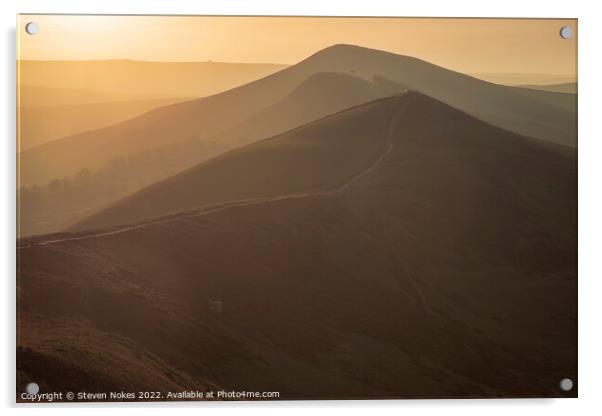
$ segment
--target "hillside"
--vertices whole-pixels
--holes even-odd
[[[137,96],[145,96],[140,98],[191,97],[201,97],[215,94],[263,77],[286,67],[285,65],[266,63],[182,62],[137,61],[127,60],[48,60],[44,61],[20,60],[18,64],[19,78],[23,84],[39,87],[46,87],[58,89],[95,90],[110,94],[120,94],[131,99]]]
[[[84,168],[96,170],[112,159],[162,146],[166,144],[193,138],[205,140],[225,132],[287,96],[294,88],[309,77],[320,72],[338,72],[349,73],[370,80],[378,76],[425,94],[493,124],[518,133],[572,146],[576,146],[576,118],[574,112],[564,110],[541,99],[542,92],[537,92],[537,97],[532,96],[524,89],[496,85],[433,65],[415,58],[348,45],[337,45],[318,52],[298,64],[288,67],[266,77],[212,96],[189,102],[175,104],[157,109],[138,117],[109,127],[64,138],[22,153],[19,177],[20,185],[44,184],[54,179],[72,175]]]
[[[534,84],[520,85],[520,87],[538,90],[554,92],[576,94],[577,92],[578,86],[577,82],[567,82],[569,83],[548,84],[544,85]]]
[[[97,170],[84,169],[72,177],[54,181],[43,187],[22,187],[18,192],[20,236],[60,231],[125,196],[157,181],[162,180],[213,156],[276,134],[361,103],[367,102],[379,97],[394,94],[402,90],[400,85],[381,79],[370,82],[348,74],[318,73],[304,81],[282,100],[257,113],[246,121],[220,135],[204,140],[194,138],[165,145],[160,147],[113,159]]]
[[[577,373],[577,161],[574,149],[520,136],[491,126],[421,94],[409,93],[360,106],[285,134],[226,154],[128,198],[118,211],[101,218],[125,218],[129,207],[148,217],[148,204],[176,198],[179,205],[193,200],[182,193],[211,196],[216,189],[229,198],[256,200],[191,215],[187,213],[107,233],[64,234],[20,240],[17,257],[18,323],[18,389],[34,377],[45,390],[69,388],[77,375],[79,389],[131,386],[167,391],[182,385],[218,386],[224,390],[279,391],[282,399],[343,398],[577,397],[577,390],[560,392],[557,380]],[[279,192],[294,192],[279,198],[256,199]],[[126,358],[127,367],[105,365]],[[172,210],[171,201],[159,204],[159,210]],[[219,313],[211,306],[218,300],[224,308]],[[371,128],[369,139],[358,131]]]
[[[19,108],[19,125],[18,148],[21,152],[60,138],[87,131],[102,128],[140,115],[153,109],[177,102],[191,100],[183,98],[165,98],[103,102],[81,104],[59,105],[32,105]],[[61,100],[60,94],[57,101]],[[37,101],[28,101],[34,103]]]
[[[336,187],[370,164],[386,147],[386,127],[392,110],[386,111],[381,101],[374,101],[322,119],[278,136],[230,151],[167,179],[151,185],[73,226],[71,230],[81,230],[103,228],[151,219],[157,217],[237,200],[271,197],[286,194],[326,191]]]
[[[233,148],[255,142],[261,139],[279,134],[321,118],[357,105],[405,91],[404,85],[376,76],[369,81],[350,74],[329,72],[318,72],[302,82],[288,95],[281,100],[248,118],[231,129],[212,138],[214,142],[227,144],[228,148]]]

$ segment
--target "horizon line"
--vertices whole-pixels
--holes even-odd
[[[150,63],[167,64],[171,63],[178,64],[199,64],[203,63],[222,64],[253,65],[268,65],[288,67],[297,64],[295,63],[261,62],[222,61],[218,60],[203,60],[199,61],[187,60],[150,60],[123,58],[81,59],[18,59],[17,57],[16,62],[105,62],[122,62],[145,63]],[[474,72],[460,72],[469,75],[536,75],[559,76],[565,76],[577,80],[577,75],[572,73],[558,73],[536,72]],[[457,72],[461,71],[451,70]]]

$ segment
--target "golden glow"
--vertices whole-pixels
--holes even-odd
[[[282,63],[293,64],[323,48],[338,43],[348,43],[417,57],[445,67],[466,73],[512,73],[555,74],[572,77],[576,76],[577,21],[552,19],[460,19],[392,18],[239,17],[151,16],[120,16],[20,15],[18,27],[21,59],[36,60],[74,60],[123,59],[157,61],[202,61]],[[34,37],[24,34],[24,25],[30,21],[38,22],[41,30]],[[558,32],[562,25],[572,25],[574,36],[569,40],[561,39]]]

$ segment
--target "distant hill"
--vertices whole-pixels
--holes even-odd
[[[183,97],[200,97],[218,93],[263,77],[286,67],[285,65],[266,63],[181,62],[164,62],[117,60],[49,61],[20,60],[18,64],[19,78],[20,82],[29,85],[62,89],[88,90],[92,89],[114,94],[121,94],[127,96],[142,95],[148,98]],[[35,105],[35,103],[26,101],[25,105]]]
[[[227,150],[273,136],[342,110],[383,97],[397,94],[405,90],[405,85],[376,76],[369,81],[347,73],[317,72],[302,82],[288,95],[281,100],[260,111],[234,127],[213,137],[212,141],[223,144]]]
[[[375,159],[374,153],[384,148],[384,143],[374,140],[375,132],[381,132],[384,122],[377,117],[390,117],[382,108],[382,101],[376,101],[369,104],[359,106],[306,125],[281,135],[246,146],[221,155],[186,171],[150,186],[124,199],[75,225],[72,230],[100,229],[147,220],[157,217],[197,209],[238,199],[261,198],[277,195],[330,189],[342,182],[342,177],[352,175],[344,169],[357,157]],[[424,100],[423,95],[412,92],[407,94],[409,101]],[[356,161],[352,165],[368,165]],[[569,149],[560,150],[570,155]],[[353,146],[369,146],[360,149]],[[524,141],[530,143],[532,139]]]
[[[445,69],[414,58],[348,45],[337,45],[321,51],[301,62],[261,79],[210,97],[160,108],[133,119],[99,130],[83,133],[53,142],[22,153],[19,179],[22,185],[43,184],[53,179],[71,175],[85,168],[96,170],[115,157],[136,153],[178,141],[184,141],[193,138],[204,140],[225,132],[262,110],[281,100],[309,76],[321,72],[344,72],[368,79],[378,76],[416,90],[493,124],[522,134],[572,146],[576,145],[576,119],[574,113],[549,103],[554,97],[542,100],[540,91],[536,96],[523,89],[496,85]]]
[[[257,113],[227,132],[205,140],[193,138],[134,153],[123,157],[116,157],[97,170],[83,169],[72,177],[53,181],[44,186],[21,188],[18,193],[20,224],[19,232],[21,236],[59,231],[124,196],[154,182],[165,178],[194,165],[201,161],[237,147],[271,136],[361,103],[400,92],[404,88],[398,84],[381,79],[370,82],[349,74],[327,73],[317,73],[304,81],[282,100]]]
[[[520,85],[520,87],[531,89],[544,91],[564,93],[575,94],[577,93],[577,82],[568,82],[570,83],[550,84],[544,85],[530,84],[524,85]]]
[[[90,89],[91,85],[86,88],[79,89],[73,88],[62,88],[23,84],[19,84],[17,89],[18,107],[23,107],[72,106],[113,102],[136,101],[170,98],[165,96],[158,97],[148,93],[129,93],[121,91],[100,90]]]
[[[67,136],[108,126],[137,116],[159,107],[187,100],[186,98],[156,98],[158,99],[127,100],[81,104],[57,105],[40,105],[19,107],[19,151],[27,150],[48,142]]]
[[[486,81],[509,86],[534,85],[546,85],[566,83],[570,83],[575,82],[576,78],[575,76],[559,74],[541,73],[471,73],[470,75]]]
[[[240,199],[261,198],[297,193],[324,191],[335,187],[365,168],[384,151],[387,137],[385,132],[391,113],[384,110],[381,101],[362,105],[328,117],[275,137],[257,142],[220,155],[186,171],[152,185],[75,225],[71,230],[80,230],[104,228],[146,220],[156,217],[190,210]]]
[[[577,102],[578,98],[576,94],[570,93],[565,93],[535,89],[527,88],[517,88],[516,93],[519,94],[523,94],[531,99],[539,100],[547,105],[552,106],[571,114],[574,119],[577,120]],[[576,135],[576,126],[574,134]]]

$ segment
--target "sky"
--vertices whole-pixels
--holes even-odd
[[[195,61],[254,62],[293,64],[321,49],[339,43],[353,44],[416,57],[464,73],[507,73],[556,74],[572,77],[576,76],[577,21],[552,19],[469,19],[267,17],[142,16],[24,15],[20,15],[18,25],[18,55],[20,59],[37,60],[76,60],[121,59],[153,61]],[[25,25],[32,20],[39,24],[39,33],[33,36],[24,33]],[[572,26],[573,38],[564,41],[558,34],[562,26]]]

